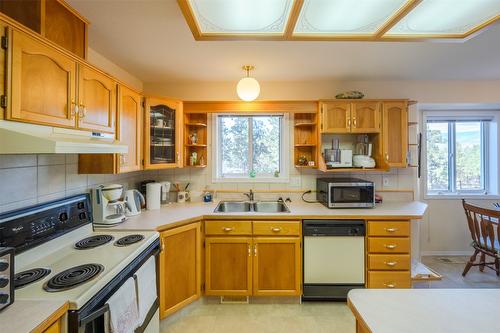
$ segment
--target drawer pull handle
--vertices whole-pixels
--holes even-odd
[[[270,229],[274,232],[280,232],[282,229],[279,227],[273,227]]]
[[[388,282],[390,283],[384,283],[384,286],[388,287],[386,288],[391,288],[391,289],[396,287],[396,285],[392,282]]]
[[[221,229],[225,232],[230,232],[234,230],[234,228],[232,227],[224,227]]]
[[[396,266],[397,264],[397,262],[393,261],[389,261],[391,262],[384,262],[387,266],[392,267]]]
[[[388,249],[394,249],[398,246],[395,244],[385,244],[384,247]]]
[[[398,231],[398,228],[385,228],[385,232],[386,231],[389,233],[393,233]]]

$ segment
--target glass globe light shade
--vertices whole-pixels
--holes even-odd
[[[239,97],[241,99],[245,101],[252,101],[256,99],[259,95],[260,93],[260,86],[257,80],[251,77],[244,77],[238,82],[236,90]]]

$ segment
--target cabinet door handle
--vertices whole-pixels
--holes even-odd
[[[249,243],[248,248],[248,255],[250,258],[251,254],[251,247]]]
[[[255,244],[254,247],[254,256],[257,256],[257,244]]]
[[[234,230],[234,228],[232,227],[224,227],[221,229],[225,232],[230,232]]]
[[[391,267],[393,267],[397,265],[397,262],[395,261],[391,261],[387,262],[383,262],[388,266]]]
[[[388,288],[392,288],[391,289],[396,287],[395,283],[391,282],[387,282],[389,283],[384,283],[384,286]]]
[[[385,228],[383,229],[389,233],[393,233],[399,230],[397,229],[399,228]]]
[[[351,120],[349,117],[347,121],[348,125],[347,127],[350,128],[351,126]]]
[[[79,110],[79,116],[80,118],[84,118],[86,115],[86,109],[85,105],[81,104],[80,103]]]
[[[384,247],[388,249],[394,249],[398,246],[395,244],[385,244]]]
[[[161,251],[165,251],[165,249],[166,247],[164,242],[162,242],[161,245]]]
[[[387,152],[385,155],[385,160],[388,161],[389,161],[389,155]]]
[[[353,127],[356,128],[357,126],[357,121],[355,117],[353,117]]]
[[[70,115],[70,120],[74,119],[78,111],[78,107],[76,103],[73,101],[71,102]]]
[[[278,233],[276,232],[281,232],[282,228],[281,230],[281,227],[272,227],[271,229],[272,231]]]

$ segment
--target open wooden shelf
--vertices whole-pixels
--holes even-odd
[[[185,123],[186,126],[193,127],[207,127],[207,124],[205,123],[196,123],[192,122],[194,123]]]
[[[294,113],[294,163],[296,168],[306,168],[313,169],[317,168],[318,163],[317,162],[318,151],[317,147],[318,143],[318,138],[317,113]],[[299,165],[299,159],[303,157],[308,161],[314,161],[315,166],[303,165]]]
[[[208,156],[207,151],[208,129],[208,117],[206,113],[184,113],[184,167],[201,168],[205,168],[207,165],[207,158]],[[191,165],[190,158],[193,153],[196,153],[197,157],[197,161],[195,165]],[[196,134],[197,138],[196,143],[191,142],[190,136]],[[199,164],[201,159],[202,159],[203,164]]]

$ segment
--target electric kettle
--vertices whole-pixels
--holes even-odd
[[[145,204],[145,200],[143,195],[137,190],[133,189],[134,190],[126,190],[125,194],[126,216],[133,216],[137,215],[141,213],[141,207]]]

